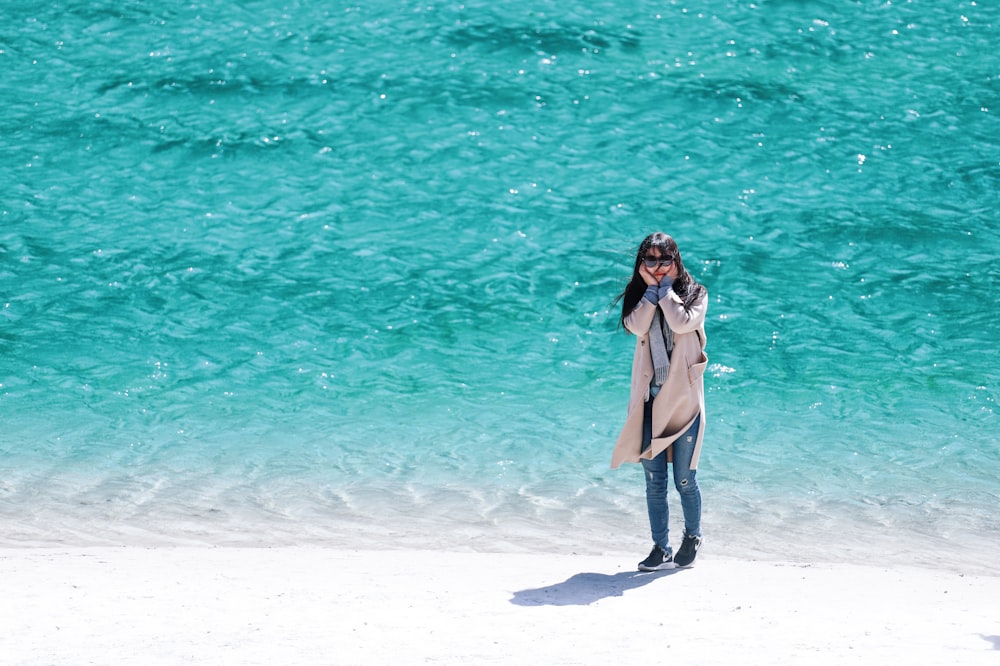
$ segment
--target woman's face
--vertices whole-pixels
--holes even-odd
[[[646,251],[643,262],[649,273],[659,282],[666,276],[673,278],[677,278],[677,268],[675,257],[662,251],[660,247],[652,246]]]

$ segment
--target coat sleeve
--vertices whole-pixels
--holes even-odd
[[[708,303],[707,291],[688,309],[684,308],[682,298],[671,288],[668,292],[666,298],[660,299],[659,306],[669,327],[676,333],[686,333],[696,331],[704,326]]]
[[[640,336],[648,333],[654,317],[656,309],[655,305],[647,299],[643,297],[632,311],[625,317],[623,322],[626,329],[635,335]]]

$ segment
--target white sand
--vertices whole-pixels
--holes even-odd
[[[634,572],[635,555],[575,556],[425,552],[357,552],[311,548],[125,548],[0,549],[3,601],[0,605],[0,661],[5,664],[603,664],[1000,664],[1000,578],[929,569],[787,564],[721,560],[703,554],[694,568],[647,575]]]

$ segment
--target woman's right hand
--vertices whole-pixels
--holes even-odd
[[[647,285],[648,286],[658,286],[659,282],[649,269],[646,267],[645,263],[640,263],[639,273],[642,278]]]

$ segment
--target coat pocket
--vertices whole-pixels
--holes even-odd
[[[693,384],[703,377],[708,361],[707,355],[702,351],[699,356],[697,361],[689,366],[688,369],[689,382]]]

